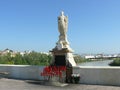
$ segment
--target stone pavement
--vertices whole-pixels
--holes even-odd
[[[1,78],[0,81],[0,90],[120,90],[120,87],[118,86],[107,86],[95,85],[91,85],[77,84],[69,84],[68,86],[62,87],[53,86],[45,85],[41,85],[43,84],[39,81],[21,80],[11,79]]]

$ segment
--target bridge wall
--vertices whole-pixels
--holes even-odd
[[[120,67],[106,67],[108,66],[105,67],[101,66],[103,67],[93,66],[82,66],[78,67],[74,67],[73,72],[75,73],[79,73],[81,77],[80,82],[80,83],[87,84],[91,84],[106,85],[116,85],[120,86]]]
[[[43,80],[43,77],[40,76],[40,74],[42,71],[44,67],[45,66],[37,66],[23,65],[0,65],[0,72],[6,72],[10,73],[7,75],[0,75],[0,77],[14,78],[19,79],[28,79],[39,80]]]
[[[77,73],[76,74],[80,73],[81,79],[80,78],[80,83],[87,84],[91,84],[106,85],[116,85],[120,86],[120,67],[102,67],[104,66],[100,67],[94,66],[95,67],[89,66],[90,67],[85,66],[82,66],[78,67],[74,67],[73,69],[73,73]],[[25,79],[41,80],[43,80],[43,78],[40,74],[42,71],[44,67],[45,66],[37,66],[21,65],[0,65],[0,72],[7,72],[10,74],[4,76],[10,78]],[[1,74],[0,76],[1,78]]]

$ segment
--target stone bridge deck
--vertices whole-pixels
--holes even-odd
[[[9,79],[3,78],[1,79],[0,80],[0,90],[120,90],[120,87],[118,86],[107,86],[95,85],[91,85],[77,84],[69,84],[69,85],[64,87],[50,86],[41,85],[40,82],[41,81],[33,81],[25,80],[21,80]]]

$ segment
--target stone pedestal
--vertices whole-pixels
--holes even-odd
[[[63,77],[64,80],[62,81],[70,82],[72,73],[72,67],[75,66],[76,66],[76,64],[73,57],[73,51],[70,47],[69,43],[67,39],[67,35],[68,23],[68,17],[64,15],[64,12],[61,12],[61,14],[58,18],[58,29],[59,33],[60,33],[58,42],[56,43],[56,47],[51,50],[50,52],[52,52],[53,58],[51,65],[56,66],[66,66],[65,80]]]
[[[53,56],[53,60],[51,64],[51,65],[56,66],[66,66],[66,74],[65,72],[63,79],[62,77],[62,82],[71,82],[71,78],[72,72],[73,71],[72,68],[74,66],[76,66],[76,64],[73,57],[72,52],[71,52],[66,48],[61,49],[63,50],[57,50],[59,49],[55,48],[51,51]]]
[[[68,66],[69,67],[76,66],[76,64],[74,60],[72,52],[71,51],[70,52],[68,48],[64,48],[60,50],[59,50],[56,48],[55,48],[50,52],[52,52],[53,58],[52,64],[56,65],[57,66]]]

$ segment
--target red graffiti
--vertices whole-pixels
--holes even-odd
[[[46,76],[50,77],[57,76],[61,78],[62,76],[62,72],[66,71],[66,66],[47,66],[43,69],[43,73],[42,71],[41,76]]]

